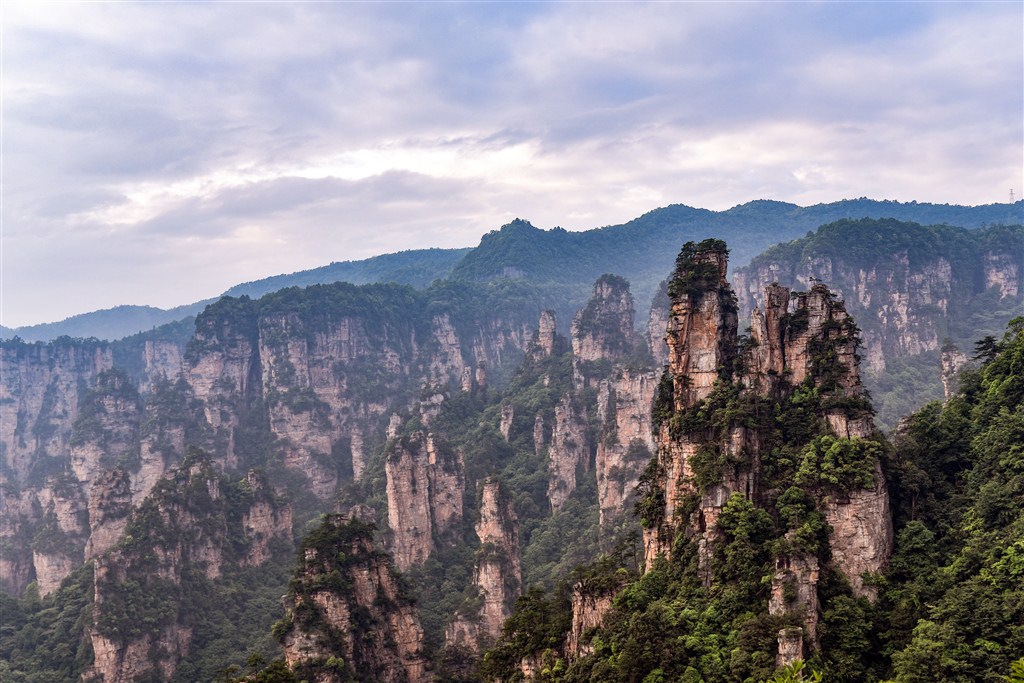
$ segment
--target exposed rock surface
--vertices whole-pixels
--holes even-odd
[[[225,495],[223,487],[234,485],[215,473],[208,459],[191,459],[185,466],[171,470],[128,521],[121,544],[95,558],[93,623],[90,633],[95,659],[87,677],[107,683],[129,683],[148,676],[166,680],[172,676],[179,660],[189,651],[193,633],[191,616],[180,611],[186,576],[198,573],[209,580],[218,578],[227,564],[260,563],[269,557],[265,545],[274,536],[289,544],[291,539],[291,514],[287,504],[276,497],[256,475],[250,477],[247,488],[233,504]],[[125,598],[141,591],[151,597],[146,603],[147,619],[140,624],[123,612]],[[127,482],[114,483],[111,491],[120,491],[120,505],[128,504]],[[249,549],[248,555],[237,554],[238,545]]]
[[[1005,227],[980,230],[1001,247],[980,251],[971,244],[958,246],[958,240],[981,244],[986,240],[980,235],[960,236],[955,228],[937,232],[912,224],[893,222],[881,229],[906,234],[918,242],[912,248],[873,249],[869,256],[830,252],[826,246],[818,247],[811,238],[799,242],[805,247],[769,250],[733,276],[742,315],[764,304],[764,287],[774,281],[790,287],[810,288],[817,281],[827,282],[838,297],[845,298],[849,310],[863,329],[864,353],[869,370],[877,373],[885,369],[886,361],[938,350],[947,331],[968,319],[976,302],[993,290],[1003,302],[1021,302],[1024,257],[1019,237],[995,235]],[[846,226],[849,240],[856,234],[855,226]],[[877,239],[867,234],[863,240]]]
[[[391,444],[385,468],[389,526],[393,534],[392,551],[397,568],[404,570],[427,559],[436,546],[437,541],[461,524],[463,495],[465,486],[461,456],[452,451],[432,434],[418,432],[395,440]]]
[[[69,451],[73,425],[77,417],[80,394],[95,384],[98,375],[112,367],[112,354],[108,345],[97,343],[75,343],[69,341],[49,344],[30,344],[5,342],[0,349],[0,445],[8,471],[2,476],[22,482],[27,476],[40,453],[50,457],[66,457]]]
[[[671,289],[672,307],[668,337],[672,394],[658,399],[663,404],[671,400],[673,418],[662,423],[657,444],[665,504],[662,520],[644,530],[644,543],[648,564],[660,553],[668,554],[675,536],[682,533],[696,542],[701,575],[706,585],[713,580],[711,559],[715,544],[722,538],[717,523],[722,508],[737,494],[758,504],[761,499],[760,448],[767,429],[749,421],[714,427],[701,425],[701,416],[732,394],[757,404],[759,397],[770,397],[771,405],[787,398],[799,386],[818,395],[820,418],[837,437],[848,439],[852,449],[872,436],[872,426],[859,376],[856,329],[843,304],[821,284],[791,298],[788,290],[775,284],[766,288],[766,311],[753,314],[752,344],[738,351],[734,299],[726,280],[725,244],[711,240],[699,245],[688,244],[680,256]],[[815,488],[817,506],[833,529],[829,539],[833,566],[849,580],[855,594],[874,598],[874,590],[863,583],[862,574],[884,569],[892,549],[892,530],[887,491],[877,457],[869,484],[859,483],[842,492]],[[795,572],[809,583],[816,570],[809,567]],[[807,642],[815,643],[814,622],[807,621]],[[814,611],[805,590],[803,604],[810,619]],[[707,458],[719,459],[715,469],[707,469]],[[773,609],[781,608],[773,597]]]
[[[480,517],[475,527],[481,546],[476,559],[473,582],[477,593],[483,600],[478,613],[467,615],[459,613],[446,629],[446,643],[478,651],[491,645],[499,636],[505,620],[511,615],[516,599],[521,592],[522,580],[518,526],[518,521],[509,499],[496,479],[487,479],[482,486],[479,511]]]
[[[826,521],[832,528],[830,543],[834,563],[843,573],[850,582],[855,594],[874,600],[877,596],[877,588],[866,584],[862,576],[866,573],[877,573],[887,565],[893,549],[893,533],[889,500],[880,464],[876,463],[874,488],[854,490],[845,495],[826,497],[822,506]]]
[[[545,357],[553,355],[556,351],[557,325],[554,311],[546,310],[541,313],[535,343],[535,350],[532,352],[535,357]]]
[[[567,393],[555,409],[555,423],[548,452],[549,456],[548,470],[549,474],[548,497],[552,510],[557,513],[577,486],[577,467],[589,468],[589,449],[585,417],[574,404],[573,395]]]
[[[571,328],[574,375],[578,386],[586,382],[588,376],[595,374],[595,365],[603,361],[613,362],[623,357],[631,348],[634,341],[634,306],[628,283],[623,278],[612,275],[603,275],[595,283],[592,297],[585,308],[574,317]]]
[[[132,497],[130,477],[124,469],[116,468],[106,472],[92,487],[88,507],[91,532],[85,551],[86,558],[95,557],[107,551],[115,545],[123,532],[132,509]]]
[[[958,391],[958,381],[960,373],[968,364],[968,357],[953,343],[943,345],[941,352],[941,377],[945,400],[950,398]]]
[[[655,448],[651,412],[658,383],[658,372],[638,372],[625,370],[616,379],[603,381],[600,385],[598,396],[599,416],[603,425],[601,438],[596,449],[596,470],[601,526],[631,508],[631,499],[641,473],[655,452]]]
[[[776,571],[772,578],[772,587],[769,602],[769,614],[774,616],[795,615],[803,621],[803,627],[781,629],[778,635],[779,649],[778,666],[790,665],[795,659],[804,659],[810,652],[805,652],[803,637],[807,633],[809,649],[816,650],[818,646],[817,629],[819,618],[818,586],[820,574],[817,558],[812,555],[798,554],[776,557]],[[800,647],[796,648],[794,631],[798,633]]]
[[[652,302],[648,316],[647,331],[647,342],[656,368],[661,368],[669,363],[669,351],[666,340],[666,332],[671,305],[671,301],[668,295],[667,288],[668,284],[666,280],[660,286]]]
[[[530,341],[528,322],[536,313],[527,310],[425,314],[425,309],[408,306],[376,311],[374,293],[345,283],[293,294],[271,307],[243,298],[220,300],[197,317],[194,336],[188,345],[159,336],[111,343],[63,339],[46,344],[5,341],[0,345],[0,482],[7,488],[0,498],[0,537],[10,549],[0,557],[0,585],[16,594],[34,579],[51,588],[84,559],[112,545],[119,532],[105,506],[124,496],[106,491],[115,468],[128,475],[132,507],[138,507],[166,473],[181,462],[190,446],[212,453],[215,468],[242,474],[251,467],[281,464],[307,478],[307,490],[325,504],[349,478],[361,480],[371,449],[383,441],[385,415],[408,410],[425,381],[448,390],[467,376],[473,393],[487,390],[487,370],[519,362]],[[75,490],[64,497],[78,501],[82,519],[80,531],[45,535],[58,543],[33,550],[28,539],[40,536],[53,496],[44,490],[56,481]],[[398,302],[417,300],[399,287],[386,295]],[[302,303],[320,296],[315,306]]]
[[[569,658],[577,658],[591,653],[593,649],[590,643],[590,637],[594,630],[601,625],[605,615],[612,607],[614,597],[625,584],[625,575],[621,581],[606,585],[593,585],[587,581],[580,581],[574,585],[571,599],[572,619],[570,630],[566,637],[565,652]]]
[[[499,430],[506,441],[509,441],[510,432],[511,430],[515,413],[515,407],[510,403],[502,405],[501,409]]]
[[[285,599],[287,614],[280,630],[287,663],[304,677],[324,683],[347,680],[352,676],[364,681],[386,683],[417,683],[432,680],[423,651],[423,634],[413,602],[389,566],[387,555],[373,549],[372,528],[358,522],[332,516],[304,542],[293,588]]]

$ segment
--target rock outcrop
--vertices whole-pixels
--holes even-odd
[[[601,526],[605,525],[632,507],[632,495],[636,488],[640,475],[655,452],[655,446],[651,413],[658,382],[658,374],[652,371],[636,371],[624,370],[616,379],[601,381],[598,394],[598,412],[602,427],[602,435],[596,450],[596,471]]]
[[[531,350],[531,355],[536,358],[541,358],[550,356],[556,353],[558,341],[557,332],[556,317],[554,311],[546,310],[541,313],[539,321],[538,327]]]
[[[753,313],[750,341],[738,346],[735,300],[726,279],[725,243],[710,240],[684,246],[669,290],[673,302],[668,327],[669,367],[656,403],[658,468],[661,484],[646,488],[641,505],[649,519],[643,536],[648,566],[658,554],[669,554],[675,539],[681,535],[696,544],[699,573],[706,586],[715,583],[714,548],[727,540],[718,522],[725,507],[747,501],[757,506],[771,505],[794,481],[762,470],[761,451],[764,443],[792,443],[804,460],[793,476],[832,530],[828,538],[830,565],[848,580],[854,594],[874,598],[874,589],[866,584],[862,575],[883,570],[892,551],[891,516],[868,404],[860,379],[857,353],[858,331],[842,303],[823,284],[791,296],[789,290],[774,283],[765,291],[766,308]],[[816,647],[818,556],[807,552],[780,555],[769,608],[772,614],[796,614],[804,627],[780,633],[780,661],[803,655],[803,643]],[[842,481],[818,469],[825,450],[834,458],[844,458],[857,473]]]
[[[624,571],[608,580],[596,581],[592,579],[579,581],[574,585],[571,598],[572,620],[570,630],[566,637],[565,650],[566,657],[573,659],[590,654],[593,650],[590,641],[593,632],[600,627],[605,616],[612,607],[614,598],[625,584],[628,576]]]
[[[777,666],[791,665],[796,659],[805,659],[812,650],[818,649],[817,627],[819,619],[819,605],[817,589],[820,575],[818,560],[814,555],[797,554],[776,557],[776,571],[772,577],[771,592],[769,600],[769,614],[773,616],[793,615],[802,621],[803,627],[786,627],[780,630],[777,637],[779,645]],[[805,633],[807,637],[806,647],[804,641]]]
[[[558,512],[577,486],[577,468],[589,469],[590,454],[587,436],[586,416],[575,405],[573,395],[566,393],[555,409],[555,421],[548,453],[549,457],[548,470],[549,475],[548,498],[553,512]]]
[[[666,341],[665,332],[667,328],[671,301],[668,295],[668,280],[660,284],[657,292],[652,301],[648,316],[647,329],[647,341],[649,350],[654,361],[655,367],[660,368],[668,364],[669,360],[669,351]]]
[[[113,547],[121,537],[132,509],[132,496],[130,476],[123,468],[115,468],[104,473],[92,488],[88,504],[88,509],[91,532],[85,551],[86,558],[92,558],[100,555]]]
[[[462,506],[465,487],[462,458],[432,433],[416,432],[409,436],[398,438],[391,442],[385,468],[389,526],[393,534],[392,551],[397,567],[403,571],[426,560],[439,541],[461,524],[463,512]]]
[[[129,683],[143,677],[170,679],[180,659],[190,650],[195,615],[182,612],[183,592],[189,591],[188,581],[215,580],[227,565],[260,564],[270,556],[265,547],[272,537],[291,543],[291,512],[287,504],[271,492],[261,478],[254,474],[229,498],[225,489],[236,485],[216,474],[209,459],[195,453],[181,467],[172,469],[128,520],[120,544],[95,558],[93,621],[90,636],[95,657],[87,678],[112,683]],[[119,505],[126,505],[129,498],[127,481],[113,482],[112,491],[120,491]],[[124,610],[129,602],[133,611]],[[239,547],[248,549],[240,555]]]
[[[67,457],[74,424],[78,414],[79,398],[96,383],[96,377],[113,366],[113,356],[108,344],[61,340],[48,344],[29,344],[7,340],[0,348],[0,448],[4,455],[5,468],[4,479],[25,481],[41,457]]]
[[[479,512],[480,517],[475,527],[481,545],[475,562],[473,584],[476,594],[482,601],[478,610],[470,614],[459,612],[446,629],[446,644],[481,651],[496,641],[507,618],[511,616],[515,601],[521,592],[522,576],[517,518],[510,501],[497,480],[487,478],[482,485]]]
[[[948,342],[943,345],[940,358],[941,370],[941,379],[946,400],[952,397],[958,390],[959,373],[968,365],[969,359],[955,344]]]
[[[574,375],[577,386],[585,385],[589,377],[602,375],[601,363],[611,363],[625,356],[631,349],[634,343],[634,306],[628,283],[623,278],[613,275],[602,275],[595,283],[592,297],[585,308],[579,311],[572,321],[571,331]]]
[[[304,678],[324,683],[358,680],[383,683],[420,683],[432,679],[427,670],[427,659],[423,653],[423,633],[412,600],[390,567],[387,555],[373,548],[373,526],[338,516],[327,516],[317,530],[304,540],[292,589],[285,598],[286,616],[274,629],[284,647],[286,663]]]

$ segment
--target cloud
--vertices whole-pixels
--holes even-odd
[[[679,202],[719,209],[761,197],[808,203],[858,196],[968,203],[1004,201],[1010,187],[1021,188],[1023,9],[1014,3],[308,3],[70,3],[57,12],[44,3],[7,3],[3,28],[4,204],[4,325],[28,324],[127,302],[169,306],[217,294],[238,281],[406,248],[473,245],[481,234],[518,215],[542,225],[580,229],[625,221],[658,205]]]

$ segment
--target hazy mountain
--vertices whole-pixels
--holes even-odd
[[[551,294],[563,303],[557,309],[563,324],[586,300],[591,282],[602,273],[611,272],[629,278],[635,298],[645,308],[668,271],[681,242],[716,237],[729,241],[733,263],[741,266],[772,244],[797,238],[825,223],[845,218],[892,218],[928,224],[947,224],[970,228],[1003,223],[1021,223],[1024,203],[971,206],[869,200],[863,198],[804,207],[777,201],[757,200],[719,212],[677,205],[656,209],[624,224],[575,232],[559,229],[541,230],[520,219],[485,235],[476,248],[408,250],[357,261],[340,262],[314,269],[261,279],[230,288],[224,295],[257,297],[282,288],[343,281],[358,284],[393,282],[421,288],[440,278],[483,280],[505,277],[524,278],[548,287]],[[116,339],[198,313],[211,299],[166,310],[143,306],[123,306],[77,315],[60,322],[0,330],[5,339],[16,335],[27,341],[44,341],[62,336]]]

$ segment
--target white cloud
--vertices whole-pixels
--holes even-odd
[[[621,222],[660,205],[677,202],[720,209],[759,197],[811,203],[855,196],[975,203],[1005,200],[1009,187],[1022,188],[1022,8],[1009,3],[680,3],[428,4],[60,3],[5,3],[3,32],[4,202],[4,325],[31,323],[125,302],[171,305],[213,295],[239,281],[405,248],[472,245],[485,232],[516,216],[573,230]]]

